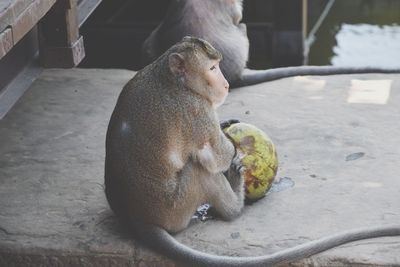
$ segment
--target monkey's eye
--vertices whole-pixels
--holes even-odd
[[[210,70],[215,70],[216,68],[215,64],[214,66],[211,67]]]

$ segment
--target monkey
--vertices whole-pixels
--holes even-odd
[[[237,175],[229,181],[223,174],[230,166],[236,153],[232,143],[225,135],[220,128],[215,109],[223,103],[228,93],[229,85],[220,70],[219,63],[222,57],[220,53],[203,40],[188,37],[172,48],[157,61],[140,71],[123,88],[110,121],[106,139],[105,182],[107,199],[115,212],[132,220],[139,218],[144,222],[158,225],[172,233],[180,231],[186,227],[195,210],[203,203],[210,203],[221,217],[228,220],[238,216],[244,204],[243,179]]]
[[[243,0],[172,0],[163,21],[154,29],[144,42],[142,46],[142,61],[147,64],[154,60],[171,46],[183,37],[187,35],[198,37],[207,40],[218,50],[222,53],[224,59],[221,63],[221,69],[226,78],[233,88],[251,85],[287,77],[302,75],[325,75],[342,74],[365,73],[399,73],[400,69],[392,69],[365,67],[354,68],[350,67],[316,66],[285,67],[273,69],[261,70],[254,70],[250,72],[244,72],[248,60],[249,52],[249,41],[247,35],[247,29],[245,24],[241,22],[242,18]]]
[[[335,235],[266,256],[252,257],[229,257],[212,255],[194,250],[178,242],[172,235],[186,228],[197,207],[205,203],[210,203],[216,214],[224,220],[232,220],[241,215],[244,205],[244,196],[243,167],[240,163],[242,156],[223,132],[219,123],[216,110],[224,101],[228,93],[229,84],[220,70],[219,63],[222,59],[221,53],[205,40],[194,37],[184,37],[181,41],[171,47],[155,61],[142,69],[123,87],[111,116],[106,136],[105,173],[105,194],[110,207],[118,218],[132,229],[136,237],[167,256],[188,266],[270,266],[309,256],[351,241],[382,236],[400,235],[400,226],[389,226],[356,230]]]

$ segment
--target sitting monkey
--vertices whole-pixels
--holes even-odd
[[[137,73],[133,79],[127,83],[120,95],[118,102],[111,118],[107,134],[105,176],[106,193],[109,203],[116,214],[132,221],[139,220],[143,223],[156,225],[170,232],[179,232],[187,226],[196,209],[203,203],[210,203],[222,218],[229,219],[236,217],[244,205],[243,180],[240,175],[232,175],[229,180],[222,174],[230,167],[235,154],[235,149],[233,145],[220,129],[215,109],[223,103],[228,93],[229,85],[219,69],[220,53],[203,40],[188,37],[173,47],[155,62]]]
[[[158,249],[170,257],[190,266],[267,266],[309,256],[347,242],[372,237],[400,234],[400,226],[355,231],[333,236],[312,242],[267,256],[244,258],[225,257],[212,255],[193,250],[177,242],[170,234],[178,232],[187,227],[194,212],[202,203],[210,203],[218,215],[225,220],[231,220],[240,214],[244,204],[244,187],[240,167],[240,155],[236,155],[235,148],[221,130],[215,109],[223,103],[228,93],[229,85],[220,71],[219,64],[222,55],[207,42],[199,38],[185,37],[182,41],[173,46],[154,62],[138,72],[123,88],[111,117],[106,139],[105,178],[105,191],[108,202],[116,215],[132,227],[137,236],[154,248]],[[228,169],[228,176],[222,173]]]
[[[163,20],[144,42],[142,49],[143,63],[148,64],[157,58],[171,46],[187,35],[198,37],[207,40],[218,50],[222,53],[224,60],[221,64],[222,71],[232,87],[236,87],[250,85],[286,77],[301,75],[325,75],[359,73],[399,73],[400,69],[392,69],[361,67],[359,68],[348,67],[314,66],[288,67],[266,70],[252,71],[248,73],[243,73],[246,66],[249,54],[249,41],[247,35],[246,25],[241,23],[242,17],[242,10],[243,0],[172,0],[169,8]]]

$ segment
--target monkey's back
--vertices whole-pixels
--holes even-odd
[[[188,92],[181,92],[172,81],[166,80],[159,76],[163,71],[152,64],[137,73],[135,77],[125,85],[119,97],[109,123],[106,140],[105,177],[105,183],[106,195],[111,207],[117,215],[126,219],[133,219],[130,217],[138,217],[151,222],[162,215],[163,209],[153,208],[157,205],[175,205],[175,194],[178,189],[177,175],[187,163],[191,153],[193,138],[207,138],[207,126],[194,136],[188,129],[195,127],[192,123],[196,123],[199,118],[208,118],[208,112],[198,98]]]

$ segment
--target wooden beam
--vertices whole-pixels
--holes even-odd
[[[14,0],[16,1],[10,1],[7,6],[3,6],[4,10],[1,10],[0,17],[0,59],[11,50],[11,48],[17,44],[38,22],[49,10],[57,0]]]
[[[79,27],[81,26],[101,2],[103,0],[81,0],[79,1],[78,2],[78,15]]]
[[[1,58],[7,54],[11,49],[14,46],[12,34],[12,30],[11,28],[7,28],[2,32],[0,34],[0,58]]]
[[[29,87],[31,83],[35,80],[41,71],[37,58],[37,28],[35,27],[29,32],[14,46],[12,50],[0,60],[0,119],[5,116],[5,115]]]
[[[44,16],[39,25],[39,48],[41,60],[44,67],[54,67],[69,68],[78,65],[84,57],[85,53],[83,43],[83,39],[79,34],[79,28],[77,2],[76,0],[58,0],[48,13]]]

